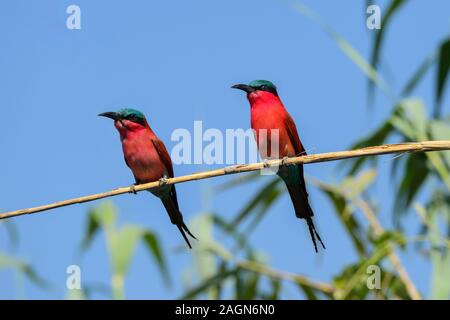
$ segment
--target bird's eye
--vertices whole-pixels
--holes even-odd
[[[132,122],[140,124],[144,126],[145,124],[144,120],[140,117],[137,115],[132,114],[132,115],[127,116],[126,119]]]
[[[263,85],[259,88],[262,90],[268,90],[268,86],[267,85]]]

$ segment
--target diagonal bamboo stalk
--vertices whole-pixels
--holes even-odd
[[[343,196],[346,200],[351,201],[354,205],[360,209],[364,216],[368,221],[370,227],[375,235],[379,236],[385,232],[385,230],[368,202],[361,197],[361,195],[355,198],[346,196],[346,193],[338,189],[334,190],[326,184],[316,179],[310,180],[315,186],[337,192]],[[390,262],[392,266],[397,272],[398,276],[405,286],[407,292],[411,299],[416,300],[421,300],[422,298],[414,283],[413,283],[395,250],[395,248],[392,243],[388,243],[385,249]],[[347,290],[340,291],[336,291],[335,294],[340,299],[345,299],[352,289],[348,288]]]
[[[163,181],[156,181],[129,187],[123,187],[104,192],[66,200],[60,201],[45,205],[12,211],[0,213],[0,219],[9,218],[22,215],[35,213],[70,205],[77,204],[114,196],[127,193],[138,192],[158,187],[163,184],[174,184],[226,175],[260,170],[269,167],[277,167],[282,165],[315,163],[340,160],[357,157],[381,155],[387,154],[411,152],[425,152],[450,150],[450,140],[444,141],[427,141],[396,144],[391,144],[369,147],[353,150],[333,152],[301,156],[284,159],[271,160],[264,162],[249,164],[238,165],[214,170],[201,172],[183,176],[167,179]]]
[[[223,249],[219,250],[213,246],[207,246],[206,249],[212,253],[216,255],[225,261],[233,263],[238,267],[260,274],[264,275],[270,278],[275,279],[288,281],[304,286],[317,290],[326,294],[331,295],[336,291],[335,287],[331,284],[324,282],[317,281],[311,280],[307,277],[303,276],[299,274],[279,270],[256,261],[241,259],[236,258],[233,254]]]
[[[412,300],[421,300],[422,298],[419,292],[402,263],[394,248],[392,244],[389,244],[388,247],[389,254],[388,255],[389,260],[394,269],[397,271],[399,277],[404,284],[407,291]],[[364,200],[360,198],[356,200],[357,207],[358,205],[368,221],[375,235],[379,236],[385,231],[369,204]]]

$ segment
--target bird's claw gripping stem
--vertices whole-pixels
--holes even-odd
[[[134,184],[130,186],[130,193],[137,194],[137,192],[135,188],[136,185]]]
[[[269,160],[268,159],[264,159],[263,162],[263,167],[265,168],[269,168],[270,166]]]
[[[168,179],[165,177],[163,177],[159,179],[159,186],[163,186],[167,184],[168,183]]]
[[[286,164],[286,162],[289,158],[290,157],[286,156],[282,158],[281,162],[281,166],[289,165],[290,164]]]

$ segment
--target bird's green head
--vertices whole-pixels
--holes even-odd
[[[146,121],[145,117],[143,113],[135,109],[129,108],[124,108],[120,109],[116,112],[105,112],[98,115],[100,116],[107,117],[112,119],[115,121],[120,121],[127,120],[131,122],[139,124],[143,126],[146,126]]]
[[[248,94],[249,94],[256,91],[264,91],[269,92],[277,96],[278,96],[277,89],[275,85],[271,82],[266,80],[255,80],[253,81],[252,81],[248,84],[237,84],[232,86],[232,88],[239,89],[244,91]]]

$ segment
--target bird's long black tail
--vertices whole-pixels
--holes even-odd
[[[195,239],[197,239],[190,231],[186,225],[183,220],[183,217],[179,209],[176,198],[177,197],[170,196],[164,199],[162,199],[162,201],[166,209],[172,223],[176,225],[190,249],[192,249],[192,247],[188,238],[186,235],[186,233],[191,237]]]
[[[286,183],[291,199],[293,203],[296,215],[298,218],[306,220],[311,238],[314,246],[315,251],[318,252],[317,243],[316,239],[318,240],[324,249],[326,248],[318,233],[313,222],[312,218],[314,214],[309,204],[308,199],[308,195],[304,186],[305,185],[293,185],[289,183]]]
[[[187,227],[183,221],[181,224],[176,224],[178,228],[184,239],[188,245],[191,250],[192,248],[192,247],[189,241],[189,240],[186,235],[185,230],[188,234],[188,235],[195,239],[197,239],[190,231]]]
[[[314,245],[315,250],[316,254],[318,251],[317,247],[316,238],[320,243],[322,245],[323,249],[327,249],[326,248],[319,235],[315,227],[311,216],[309,216],[305,218],[307,223],[312,241]]]

